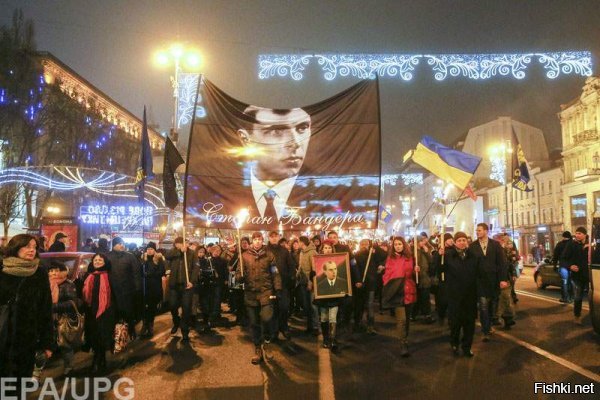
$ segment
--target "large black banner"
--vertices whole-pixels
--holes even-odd
[[[363,81],[327,100],[305,107],[288,109],[266,108],[246,104],[229,96],[209,81],[203,79],[199,91],[206,115],[193,121],[189,142],[189,158],[187,166],[185,202],[187,224],[197,227],[211,226],[217,228],[235,228],[241,209],[247,209],[247,215],[243,221],[242,229],[279,229],[286,230],[376,228],[378,218],[381,162],[378,87],[377,81]]]

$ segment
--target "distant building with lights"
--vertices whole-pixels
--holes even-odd
[[[46,207],[58,210],[60,216],[80,217],[81,210],[96,209],[103,206],[112,207],[117,206],[125,208],[125,212],[110,215],[104,214],[91,214],[79,222],[82,233],[86,236],[108,233],[119,225],[116,221],[131,221],[130,211],[137,219],[139,213],[137,199],[131,185],[125,187],[116,183],[113,195],[109,195],[86,189],[84,182],[99,175],[89,171],[104,171],[106,180],[106,174],[115,173],[122,177],[135,177],[140,151],[143,121],[137,117],[53,55],[46,52],[40,52],[36,56],[42,68],[40,87],[55,85],[67,96],[88,110],[93,117],[85,117],[85,124],[98,129],[98,137],[82,139],[71,152],[70,162],[59,164],[75,171],[79,168],[84,172],[82,176],[75,176],[74,181],[81,180],[81,188],[76,192],[65,190],[53,190],[51,199],[42,205],[33,195],[30,206],[34,215],[46,214]],[[58,169],[53,169],[56,164],[51,156],[43,158],[48,165],[39,165],[35,151],[30,156],[31,162],[24,166],[33,168],[32,173],[36,173],[47,180],[60,175]],[[153,156],[160,156],[164,148],[165,138],[149,126],[148,131]],[[9,236],[20,233],[28,226],[24,214],[22,220],[16,219],[11,226]],[[0,160],[7,156],[11,149],[3,145]],[[51,135],[40,132],[43,140],[55,140]],[[107,220],[105,224],[88,225],[87,221],[102,221]],[[160,173],[161,166],[155,161],[154,166],[155,174]],[[49,105],[40,103],[39,107],[45,107]],[[75,138],[80,136],[74,131]],[[140,104],[140,113],[144,104]]]
[[[558,115],[561,125],[563,149],[562,154],[564,162],[565,174],[563,189],[563,202],[565,206],[565,227],[572,231],[581,226],[590,227],[592,216],[600,216],[600,77],[591,77],[586,79],[581,95],[567,104],[561,105],[561,110]]]

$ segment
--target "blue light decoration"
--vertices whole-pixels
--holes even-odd
[[[127,199],[137,199],[138,195],[135,190],[135,178],[130,176],[96,169],[62,166],[36,166],[32,167],[23,167],[9,168],[0,170],[0,185],[14,183],[29,184],[33,186],[56,190],[69,192],[80,189],[85,189],[101,195],[110,196]],[[165,206],[163,198],[163,191],[161,187],[148,181],[145,186],[145,201],[155,209],[163,209]]]
[[[431,68],[437,81],[442,81],[449,77],[464,77],[475,80],[485,80],[500,76],[510,76],[519,80],[525,78],[527,67],[535,60],[545,68],[547,78],[555,79],[562,75],[577,74],[583,76],[592,76],[592,57],[590,51],[572,51],[566,52],[490,54],[334,54],[272,54],[258,55],[258,79],[267,79],[275,77],[290,78],[297,81],[303,79],[305,69],[310,63],[312,59],[316,58],[326,80],[331,81],[339,77],[353,77],[361,79],[373,79],[377,76],[397,78],[409,82],[413,77],[416,68],[424,59]]]

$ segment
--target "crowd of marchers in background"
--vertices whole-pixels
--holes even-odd
[[[519,255],[510,236],[503,234],[489,238],[487,224],[479,223],[473,239],[462,232],[428,237],[424,232],[415,238],[395,236],[379,241],[364,239],[357,243],[342,243],[334,230],[324,236],[284,238],[276,230],[264,237],[259,231],[240,239],[240,250],[233,241],[205,246],[176,237],[172,250],[159,249],[152,241],[141,249],[126,246],[122,238],[86,242],[84,250],[95,253],[84,274],[69,275],[67,266],[56,259],[39,260],[44,248],[36,237],[25,234],[15,236],[3,246],[0,267],[0,377],[41,378],[48,360],[64,360],[64,375],[72,374],[74,351],[93,352],[92,367],[84,372],[94,375],[107,373],[107,352],[119,352],[133,340],[143,340],[154,336],[154,321],[157,314],[170,311],[173,336],[180,331],[183,343],[189,341],[191,329],[204,336],[224,326],[239,325],[248,332],[254,344],[253,365],[273,358],[272,344],[290,345],[297,334],[313,336],[321,346],[337,353],[346,335],[377,335],[377,314],[389,313],[396,318],[401,357],[408,357],[415,349],[409,349],[410,323],[437,324],[449,326],[451,351],[455,355],[474,356],[471,347],[474,339],[476,318],[480,321],[483,342],[492,340],[494,329],[509,329],[516,323],[514,307],[518,300],[514,287],[519,274]],[[579,227],[572,238],[568,231],[556,247],[554,261],[563,277],[563,303],[574,302],[575,323],[581,324],[582,297],[588,286],[589,240],[585,228]],[[315,298],[315,254],[348,253],[352,296]],[[333,274],[326,277],[333,288],[338,278]],[[66,319],[83,324],[80,328],[65,323]],[[598,262],[599,251],[596,247],[591,262]],[[65,251],[57,243],[53,251]]]

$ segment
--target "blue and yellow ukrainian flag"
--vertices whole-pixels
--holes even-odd
[[[425,135],[413,153],[412,159],[416,163],[420,165],[441,179],[451,183],[460,189],[464,189],[468,184],[481,162],[482,158],[447,147],[437,142],[432,138]]]

